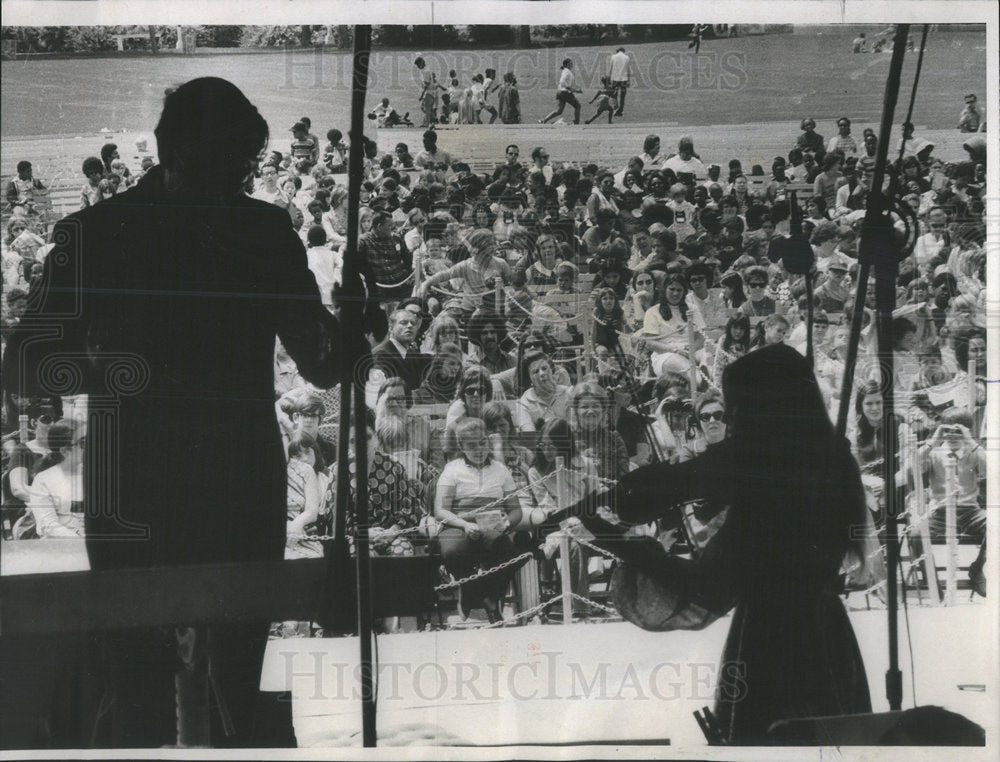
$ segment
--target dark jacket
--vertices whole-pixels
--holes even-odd
[[[373,366],[381,371],[388,377],[398,376],[405,382],[408,390],[413,391],[422,384],[423,375],[430,360],[429,356],[421,354],[415,350],[407,353],[407,357],[403,358],[399,351],[388,337],[382,342],[376,345],[372,351]]]
[[[286,465],[274,409],[273,353],[276,333],[306,379],[323,388],[338,381],[339,325],[322,305],[302,247],[285,210],[242,196],[227,205],[194,204],[167,194],[159,171],[153,170],[134,188],[59,222],[42,281],[30,293],[28,313],[11,339],[3,363],[7,388],[32,387],[49,394],[90,394],[85,466],[87,473],[87,543],[92,569],[138,566],[282,559],[285,533]]]

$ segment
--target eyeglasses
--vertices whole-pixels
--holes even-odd
[[[83,436],[73,442],[73,446],[78,446],[84,449],[86,442],[86,436]]]
[[[399,396],[391,396],[386,398],[386,404],[405,404],[406,400],[405,397]]]
[[[767,285],[765,283],[757,282],[752,282],[754,283],[749,283],[749,288],[763,288]]]
[[[482,396],[484,391],[478,387],[470,387],[463,390],[463,394],[467,395],[471,395]]]
[[[701,276],[695,275],[696,276],[692,276],[688,279],[693,283],[696,282],[705,281],[706,280],[705,276]]]
[[[721,422],[724,418],[724,412],[720,410],[720,411],[698,413],[698,418],[702,423],[706,423],[713,421]]]

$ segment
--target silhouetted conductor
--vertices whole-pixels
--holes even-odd
[[[273,360],[276,334],[308,382],[327,388],[338,381],[339,324],[323,306],[302,245],[284,209],[247,197],[242,190],[268,140],[268,124],[238,88],[221,78],[198,78],[167,92],[156,134],[160,162],[132,189],[63,220],[56,227],[43,278],[5,355],[4,383],[50,394],[89,393],[85,535],[93,570],[156,566],[281,560],[285,541],[286,466],[274,406]],[[107,687],[93,743],[99,746],[152,747],[175,743],[174,673],[177,667],[177,641],[173,631],[128,631],[105,641]],[[294,746],[289,701],[279,702],[258,691],[268,621],[213,628],[209,634],[213,674],[232,724],[227,733],[215,722],[213,746]]]

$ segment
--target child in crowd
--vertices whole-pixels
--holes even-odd
[[[623,309],[613,288],[605,286],[597,289],[594,293],[594,302],[592,340],[595,346],[603,346],[613,351],[617,345],[617,336],[625,330]]]
[[[790,330],[790,325],[788,320],[784,316],[777,314],[772,314],[757,323],[757,335],[751,347],[753,349],[774,344],[784,343]]]

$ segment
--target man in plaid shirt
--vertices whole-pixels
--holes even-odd
[[[360,239],[360,251],[364,260],[368,263],[375,282],[374,293],[384,299],[398,300],[411,296],[413,284],[412,277],[413,271],[411,254],[401,239],[394,234],[392,216],[388,212],[380,211],[373,216],[372,230]]]

